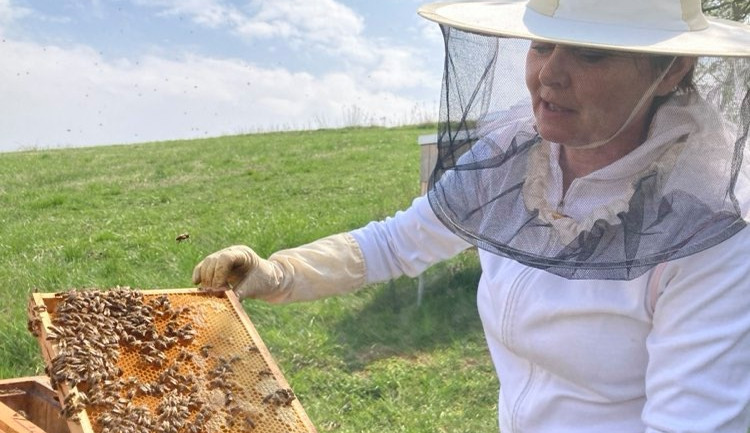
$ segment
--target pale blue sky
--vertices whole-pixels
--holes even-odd
[[[415,14],[421,1],[409,0],[0,0],[0,144],[0,151],[35,148],[123,143],[223,135],[267,130],[335,127],[354,122],[391,125],[436,119],[440,85],[443,45],[438,27]]]

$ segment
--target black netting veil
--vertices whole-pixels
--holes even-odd
[[[747,148],[750,119],[750,58],[699,58],[693,71],[693,86],[684,86],[655,101],[649,109],[642,143],[615,161],[575,180],[563,191],[564,175],[559,163],[566,147],[541,135],[525,73],[525,60],[532,41],[484,36],[443,26],[446,52],[438,144],[438,161],[430,181],[429,200],[438,218],[455,233],[482,249],[570,279],[634,279],[660,263],[697,253],[722,242],[745,227],[750,195]],[[577,116],[589,99],[606,92],[608,102],[622,100],[629,89],[613,87],[599,89],[579,87],[577,93],[558,91],[546,94],[557,103],[575,108]],[[568,78],[579,85],[586,77],[582,75]],[[586,62],[590,53],[576,54]],[[584,64],[574,71],[586,71],[588,63]],[[618,107],[609,107],[615,117]]]

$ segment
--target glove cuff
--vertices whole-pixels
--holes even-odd
[[[268,302],[279,303],[314,300],[325,297],[349,293],[365,285],[366,281],[366,268],[362,252],[357,242],[350,233],[339,233],[296,248],[279,251],[271,255],[268,260],[276,269],[275,275],[280,277],[278,289],[260,297]]]

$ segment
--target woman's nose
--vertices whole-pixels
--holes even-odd
[[[552,53],[543,60],[543,64],[539,71],[539,80],[543,85],[553,87],[566,87],[570,82],[570,78],[568,64],[569,60],[569,55],[564,48],[557,46],[552,51]]]

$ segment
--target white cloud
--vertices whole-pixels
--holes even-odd
[[[342,67],[347,67],[347,72],[359,78],[360,84],[371,89],[387,89],[392,91],[423,86],[435,82],[440,73],[429,67],[424,52],[387,39],[368,39],[363,34],[365,27],[363,18],[350,8],[333,0],[253,0],[256,13],[235,31],[244,37],[263,38],[284,38],[299,49],[316,50],[338,59]]]
[[[11,0],[0,0],[0,34],[4,33],[4,29],[16,22],[18,20],[30,14],[31,10],[11,3]]]
[[[0,80],[5,84],[0,91],[0,100],[17,101],[13,104],[0,104],[0,149],[9,150],[21,148],[124,143],[221,135],[279,129],[297,129],[340,126],[352,122],[390,125],[408,123],[415,116],[414,109],[420,102],[383,90],[369,90],[349,74],[338,73],[317,77],[307,73],[296,73],[278,68],[264,68],[238,60],[188,56],[174,61],[147,55],[137,61],[122,59],[109,62],[90,48],[82,46],[65,48],[7,41],[0,45],[0,56],[5,67],[0,68]]]
[[[225,29],[246,40],[276,38],[298,48],[312,48],[332,54],[344,53],[357,56],[368,55],[361,39],[361,34],[364,27],[363,19],[347,6],[333,0],[252,0],[244,10],[220,0],[133,0],[134,4],[161,9],[160,15],[185,15],[199,25],[216,29]]]
[[[419,34],[426,44],[442,47],[444,42],[442,33],[438,24],[434,22],[424,19],[419,20],[418,29]]]
[[[224,3],[220,0],[133,0],[133,4],[163,9],[159,14],[166,15],[185,15],[191,17],[194,22],[200,25],[212,28],[231,27],[235,27],[242,24],[247,18],[242,11],[233,5]]]
[[[352,10],[344,5],[332,0],[290,0],[286,1],[262,0],[257,0],[253,2],[255,12],[241,27],[236,28],[239,34],[246,37],[261,37],[265,38],[280,37],[296,43],[310,44],[332,53],[341,52],[347,52],[353,54],[360,45],[359,39],[364,27],[363,19]]]
[[[293,48],[307,53],[316,52],[335,58],[341,64],[374,70],[366,75],[381,84],[390,83],[398,87],[428,79],[418,66],[423,60],[416,51],[387,40],[370,40],[363,36],[365,24],[363,18],[346,5],[333,0],[252,0],[245,11],[218,0],[133,0],[139,5],[162,8],[163,14],[183,14],[191,17],[196,23],[214,28],[223,27],[239,37],[248,40],[262,39],[266,40],[275,39],[284,42]],[[393,77],[385,79],[386,75],[392,72],[400,73],[410,71],[407,75],[414,75],[405,80],[398,80]]]
[[[118,59],[104,58],[96,49],[84,45],[70,46],[40,45],[5,37],[0,46],[0,100],[16,101],[12,104],[0,104],[0,150],[36,147],[50,147],[126,143],[221,135],[268,130],[334,127],[355,124],[393,125],[434,120],[440,81],[440,52],[364,37],[364,20],[351,9],[333,0],[252,0],[244,10],[220,0],[130,0],[138,5],[156,8],[159,14],[184,16],[203,26],[229,32],[241,38],[267,39],[275,38],[293,45],[313,56],[329,56],[327,71],[317,75],[229,58],[217,58],[192,54],[177,54],[167,47],[151,47],[149,53]],[[5,23],[13,23],[31,11],[11,5],[10,0],[0,0],[0,34]],[[419,27],[410,30],[433,35],[428,47],[440,40],[436,26],[420,21]]]

